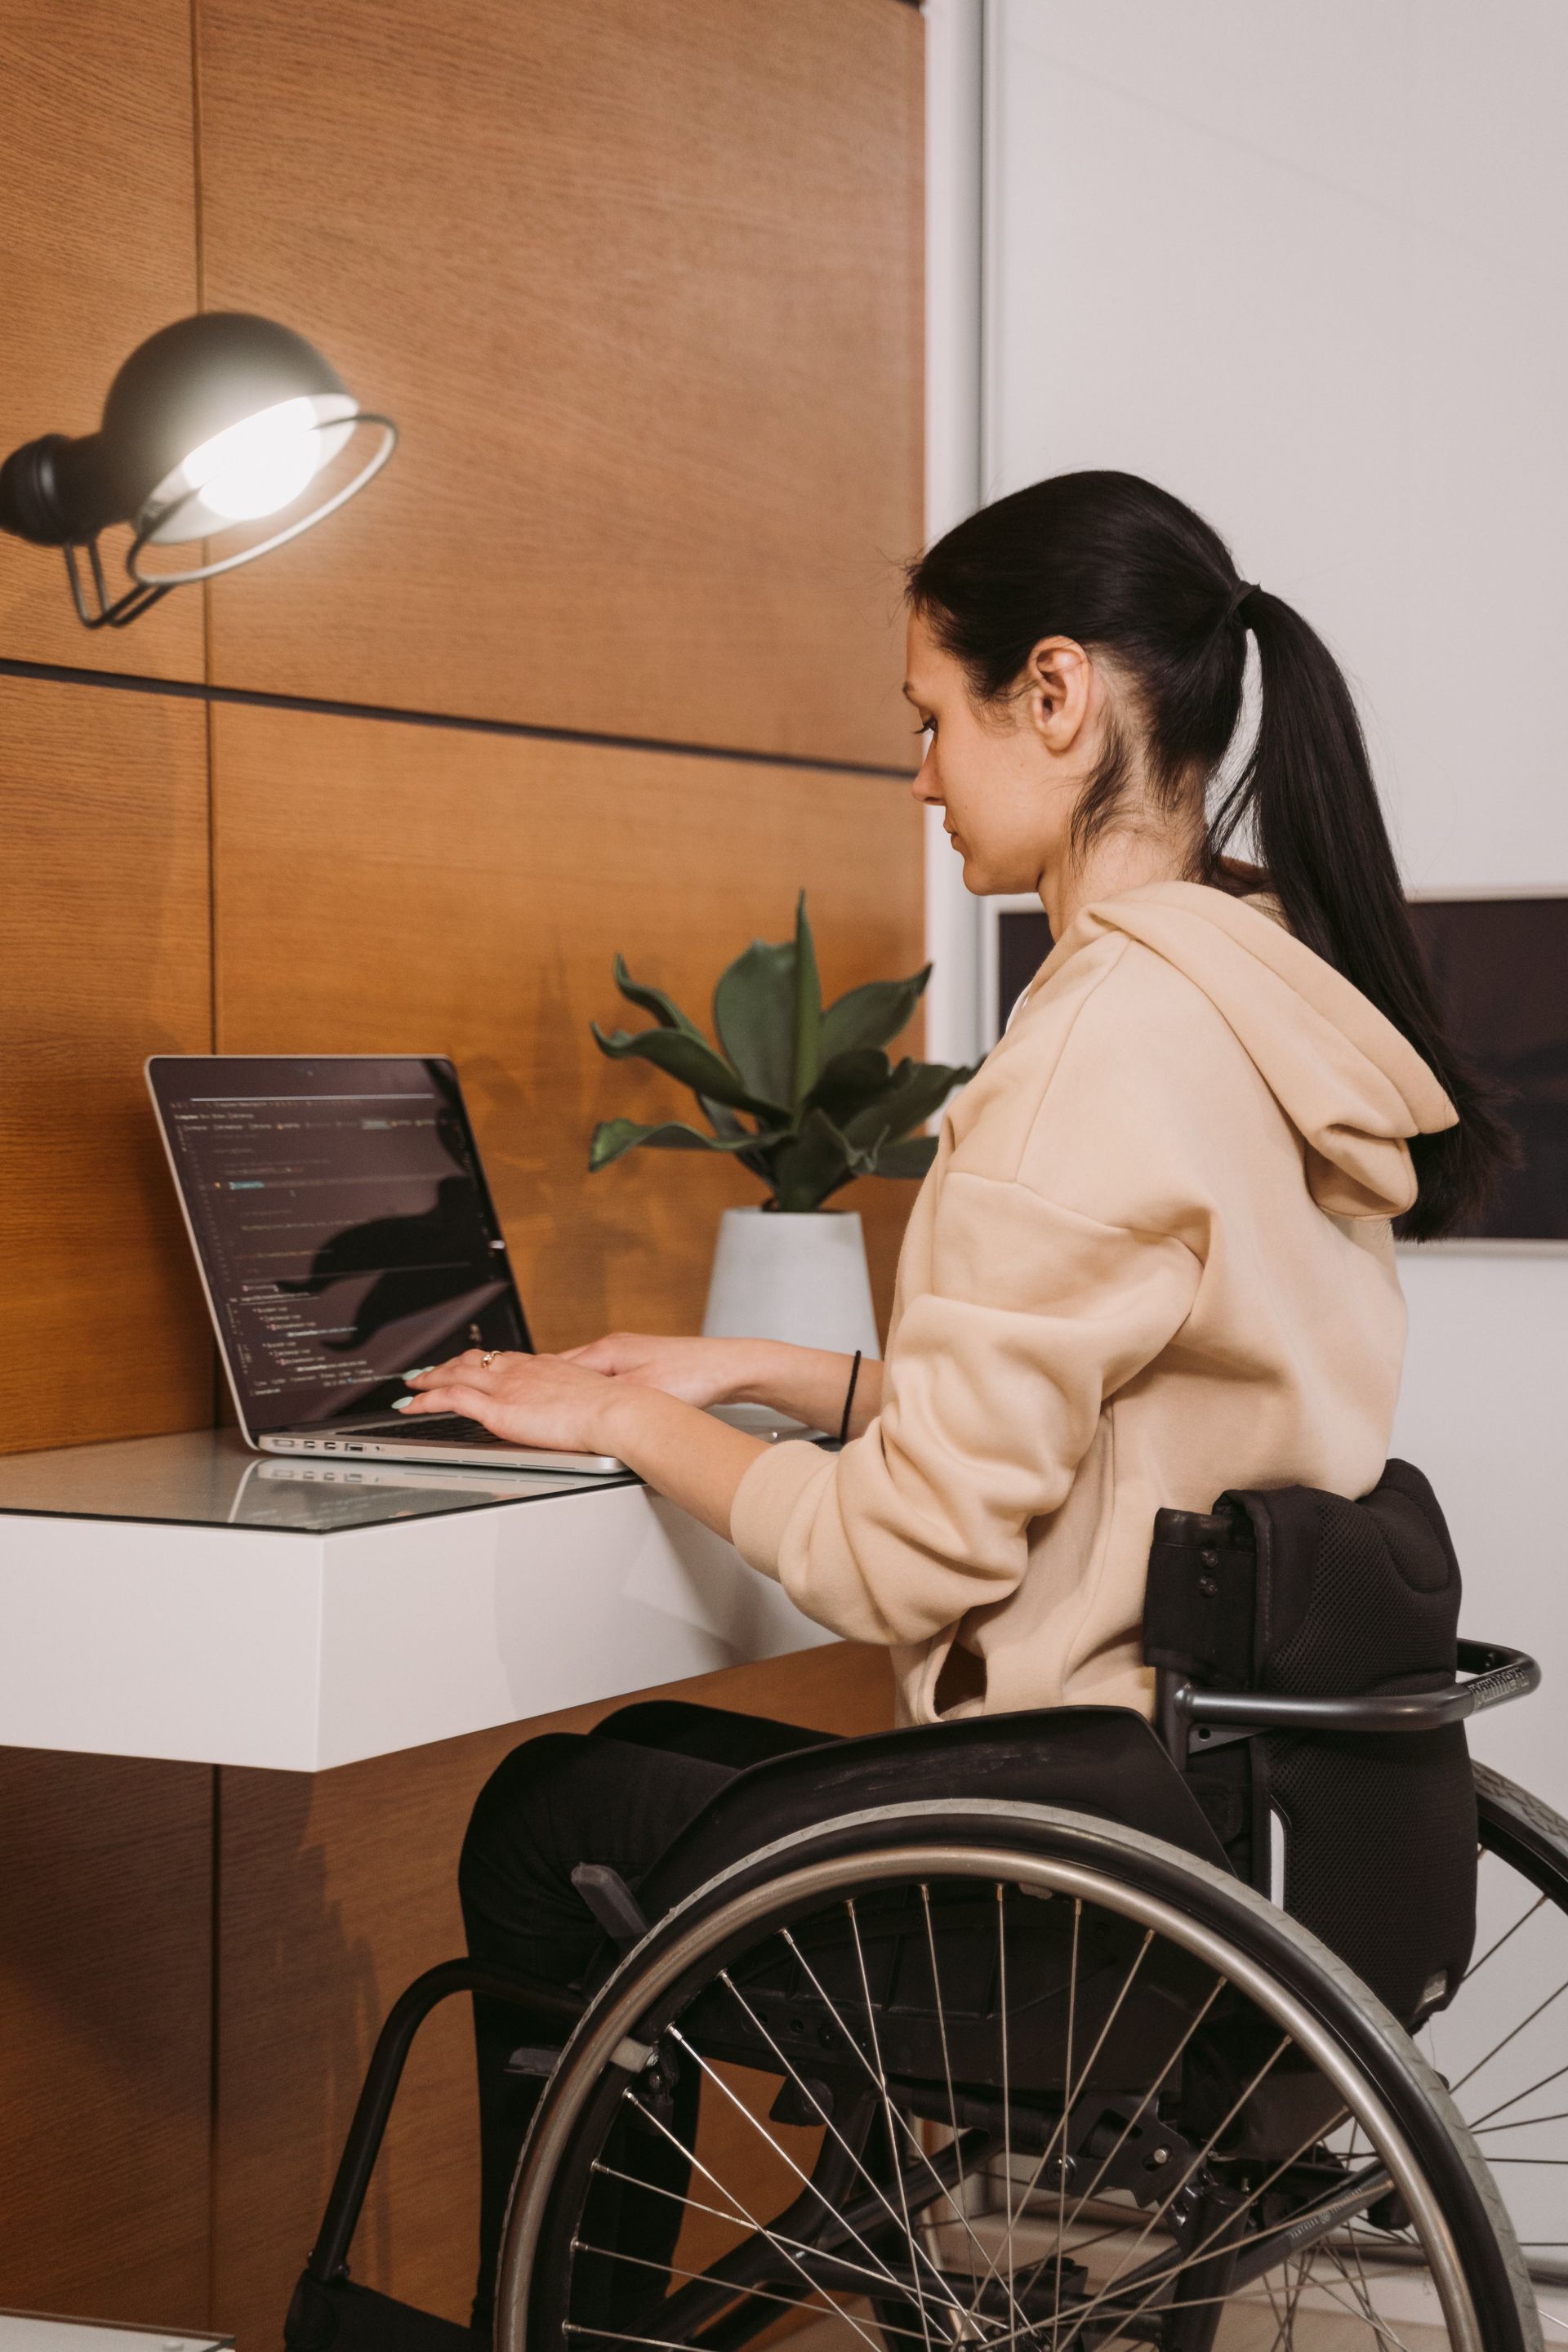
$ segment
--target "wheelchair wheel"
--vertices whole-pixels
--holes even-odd
[[[727,2352],[808,2326],[813,2352],[942,2352],[958,2346],[1037,2352],[1148,2345],[1172,2352],[1447,2346],[1464,2352],[1535,2352],[1542,2342],[1530,2281],[1494,2185],[1448,2095],[1408,2035],[1325,1948],[1248,1888],[1175,1848],[1096,1818],[1051,1809],[974,1802],[879,1808],[793,1835],[721,1874],[660,1920],[605,1987],[574,2032],[541,2104],[512,2193],[498,2298],[497,2352]]]
[[[1436,2070],[1445,2078],[1477,2144],[1498,2179],[1532,2275],[1542,2288],[1568,2289],[1568,1822],[1493,1770],[1475,1767],[1480,1850],[1475,1957],[1454,1999],[1418,2035]]]

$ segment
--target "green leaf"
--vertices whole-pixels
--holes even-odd
[[[742,1129],[733,1111],[726,1106],[704,1096],[699,1096],[700,1106],[717,1134],[728,1138],[749,1138],[750,1131]]]
[[[623,957],[617,953],[612,968],[616,984],[622,995],[639,1009],[654,1016],[660,1025],[701,1039],[702,1032],[665,992],[651,985],[637,982],[630,975]]]
[[[870,982],[850,991],[827,1009],[822,1020],[821,1053],[824,1063],[846,1051],[886,1045],[910,1020],[929,981],[931,967],[928,964],[922,971],[902,981]]]
[[[813,1211],[857,1173],[858,1153],[822,1110],[813,1108],[796,1133],[768,1154],[778,1209],[793,1213]]]
[[[862,1048],[840,1054],[826,1064],[805,1100],[805,1108],[820,1108],[838,1124],[875,1102],[887,1091],[894,1074],[886,1054],[876,1048]]]
[[[886,1140],[869,1153],[870,1165],[865,1172],[885,1178],[922,1179],[935,1158],[938,1139],[931,1136],[915,1136],[902,1139]]]
[[[762,1098],[748,1089],[731,1066],[702,1037],[665,1027],[632,1034],[618,1031],[608,1036],[594,1023],[593,1034],[602,1052],[613,1059],[638,1058],[647,1062],[689,1087],[699,1097],[750,1112],[773,1125],[787,1124],[788,1115],[780,1103]]]
[[[953,1089],[973,1075],[973,1068],[904,1061],[894,1070],[890,1086],[874,1101],[845,1120],[844,1131],[848,1141],[868,1148],[879,1133],[892,1140],[908,1135],[940,1110]]]
[[[645,1126],[630,1119],[618,1118],[596,1125],[590,1143],[589,1171],[596,1171],[637,1147],[688,1151],[743,1152],[772,1138],[745,1133],[732,1139],[711,1136],[679,1121]]]
[[[794,978],[795,1011],[793,1039],[792,1104],[797,1113],[816,1080],[820,1067],[820,1040],[822,1019],[821,988],[814,941],[805,909],[805,891],[802,889],[797,899]]]
[[[757,940],[722,973],[714,993],[713,1011],[715,1027],[725,1053],[752,1097],[781,1107],[792,1101],[795,1064],[796,950],[794,941],[773,945]]]

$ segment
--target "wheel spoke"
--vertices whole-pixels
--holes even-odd
[[[1206,2000],[1184,2032],[1158,2075],[1140,2101],[1079,2198],[1068,2221],[1075,2223],[1139,2120],[1154,2101],[1228,1981],[1223,1976],[1217,1978]]]
[[[900,2218],[889,2204],[884,2189],[847,2139],[808,2081],[797,2074],[784,2049],[738,1988],[727,1969],[719,1969],[717,1978],[724,1984],[755,2032],[777,2057],[787,2075],[815,2109],[825,2128],[895,2222]],[[973,2228],[947,2181],[900,2114],[898,2117],[915,2153],[921,2158],[939,2192],[948,2200],[976,2247]],[[927,2261],[934,2271],[940,2268],[927,2249]],[[852,2039],[839,2020],[846,2040]],[[907,2227],[908,2210],[906,2198],[904,2217]],[[955,2145],[961,2145],[955,2128]]]
[[[1076,2318],[1073,2329],[1064,2339],[1058,2352],[1068,2352],[1096,2307],[1101,2305],[1119,2284],[1126,2289],[1157,2288],[1199,2259],[1240,2217],[1230,2211],[1195,2247],[1182,2250],[1152,2276],[1129,2276],[1127,2265],[1204,2164],[1238,2113],[1292,2042],[1287,2033],[1238,2097],[1144,2225],[1118,2270]],[[1249,2203],[1255,2205],[1271,2185],[1321,2138],[1321,2127],[1318,2127],[1249,2195]],[[1299,2215],[1278,2226],[1278,2232],[1297,2229],[1306,2217]],[[1153,2292],[1127,2316],[1137,2318],[1148,2310]],[[1248,2242],[1255,2245],[1275,2232],[1263,2231]]]
[[[1071,2217],[1065,2213],[1068,2128],[1071,2112],[1087,2084],[1096,2061],[1121,2010],[1153,1939],[1153,1930],[1148,1930],[1075,2084],[1071,2072],[1075,2026],[1074,2003],[1069,1996],[1063,2110],[1026,2185],[1019,2206],[1022,2210],[1035,2193],[1058,2139],[1063,2143],[1058,2176],[1058,2253],[1061,2252],[1067,2221],[1076,2221],[1092,2189],[1080,2194]],[[1080,1905],[1075,1906],[1073,1947],[1073,1981],[1075,1989],[1079,1927]],[[1037,2262],[1026,2273],[1023,2291],[1027,2292],[1048,2255]],[[1116,2144],[1119,2147],[1125,2137],[1125,2126]],[[1109,2157],[1101,2162],[1102,2174]]]
[[[1480,2071],[1522,2033],[1531,2023],[1568,1990],[1568,1979],[1550,1993],[1523,2019],[1468,2068],[1450,2088],[1455,2095]]]
[[[905,2238],[910,2252],[911,2271],[922,2255],[940,2280],[942,2276],[924,2247],[916,2242],[904,2182],[904,2171],[893,2119],[894,2110],[882,2061],[865,1957],[854,1900],[851,1896],[845,1906],[850,1924],[885,2126],[889,2159],[898,2186]],[[920,2296],[917,2306],[927,2352],[932,2352],[924,2295]],[[960,2307],[953,2296],[954,2308]]]
[[[1058,2159],[1058,2237],[1053,2290],[1053,2338],[1059,2330],[1066,2208],[1067,2168],[1070,2138],[1070,2118],[1075,2092],[1073,2076],[1079,1959],[1082,1902],[1075,1899],[1072,1939],[1066,2048],[1063,2074],[1064,2106],[1061,2126],[1061,2145]],[[1142,1950],[1133,1962],[1133,1974],[1142,1961]]]
[[[775,2239],[765,2224],[749,2211],[742,2200],[713,2174],[709,2167],[657,2116],[627,2092],[628,2103],[722,2196],[728,2198],[738,2209],[736,2218],[780,2252],[812,2286],[816,2286],[804,2264],[783,2242]],[[846,2311],[843,2315],[873,2352],[878,2352],[874,2337]]]
[[[703,2075],[769,2147],[805,2189],[820,2196],[809,2176],[757,2118],[676,2026],[668,2029],[670,2037],[693,2060]],[[827,2208],[877,2269],[883,2280],[900,2298],[915,2301],[923,2314],[925,2302],[916,2279],[912,2291],[910,2284],[900,2280],[860,2234],[849,2225],[845,2215],[828,2204]],[[925,2259],[938,2284],[957,2311],[962,2309],[942,2277],[910,2234],[910,2242],[921,2258]],[[896,2222],[899,2217],[889,2207],[889,2215]],[[752,2226],[760,2229],[763,2226],[754,2221]],[[733,2196],[735,2192],[726,2189],[724,2193]]]
[[[631,2254],[618,2249],[591,2245],[582,2241],[573,2240],[573,2250],[697,2284],[710,2284],[726,2288],[731,2294],[776,2304],[796,2312],[810,2307],[800,2299],[780,2292],[742,2284],[710,2279],[710,2274],[683,2269],[672,2263]],[[914,2330],[897,2326],[879,2318],[878,2326],[881,2334],[906,2336],[912,2344],[922,2341]],[[837,2305],[825,2305],[825,2313],[843,2316]],[[816,2292],[827,2292],[818,2287]]]
[[[1455,1992],[1454,1998],[1458,1998],[1458,1992],[1469,1984],[1494,1955],[1505,1946],[1547,1903],[1549,1898],[1543,1894],[1506,1930],[1488,1948],[1467,1970]]]
[[[999,1883],[995,1887],[998,1982],[998,1998],[1004,2152],[1003,2166],[1005,2214],[1005,2289],[1015,2326],[1021,2325],[1021,2315],[1015,2290],[1014,2229],[1011,2127],[1011,2074],[1008,2032],[1005,1935],[1005,1889]]]
[[[1339,2273],[1342,2286],[1348,2293],[1342,2293],[1331,2279],[1319,2275],[1312,2279],[1313,2286],[1332,2303],[1362,2318],[1374,2333],[1380,2346],[1392,2347],[1392,2352],[1412,2352],[1406,2340],[1389,2326],[1373,2309],[1363,2276],[1359,2285],[1351,2276],[1337,2251],[1331,2247],[1324,2250]]]
[[[742,2211],[724,2212],[716,2208],[599,2162],[595,2164],[594,2171],[647,2192],[666,2197],[689,2210],[730,2223],[747,2222],[748,2218]],[[774,2226],[755,2225],[757,2233],[784,2254],[798,2253],[805,2263],[821,2255],[821,2249]],[[886,2288],[885,2273],[858,2263],[839,2251],[830,2256],[836,2268],[852,2272],[868,2283],[864,2291],[868,2296]]]
[[[865,2073],[869,2084],[879,2090],[879,2075],[847,2021],[830,1996],[788,1928],[780,1932],[780,1940],[786,1946]],[[895,2105],[892,2111],[902,2129],[912,2151],[920,2158],[944,2196],[952,2194],[927,2151]],[[966,2215],[958,2209],[972,2239],[974,2233]],[[984,2250],[975,2239],[975,2248],[984,2256]]]
[[[1494,2134],[1500,2131],[1510,2131],[1568,2120],[1568,2109],[1543,2116],[1518,2118],[1509,2122],[1495,2123],[1469,2126],[1473,2136],[1479,2137]]]
[[[951,2128],[954,2144],[960,2139],[951,2060],[928,1883],[922,1881],[920,1887]],[[972,2309],[978,2302],[980,2288],[976,2279],[975,2253],[984,2256],[963,2201],[955,2196],[954,2209],[963,2222],[967,2242],[965,2250],[972,2290]],[[961,2188],[964,2175],[960,2175],[955,2189]]]

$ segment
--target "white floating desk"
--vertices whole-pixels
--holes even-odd
[[[830,1641],[726,1544],[635,1482],[256,1456],[231,1433],[209,1431],[0,1459],[0,1745],[313,1772]]]

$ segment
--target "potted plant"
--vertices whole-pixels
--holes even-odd
[[[620,993],[657,1024],[635,1034],[592,1029],[600,1050],[613,1059],[642,1059],[691,1087],[706,1126],[673,1119],[648,1125],[620,1118],[599,1124],[591,1140],[589,1165],[597,1171],[635,1148],[729,1153],[765,1185],[768,1197],[757,1207],[723,1213],[703,1328],[711,1335],[770,1337],[875,1355],[878,1346],[860,1220],[857,1213],[825,1213],[831,1198],[859,1176],[921,1178],[935,1155],[935,1139],[920,1132],[971,1069],[889,1058],[885,1047],[907,1025],[930,980],[930,966],[906,979],[865,983],[825,1008],[803,890],[792,940],[753,943],[721,973],[712,999],[715,1045],[665,992],[635,981],[618,956],[613,972]]]

